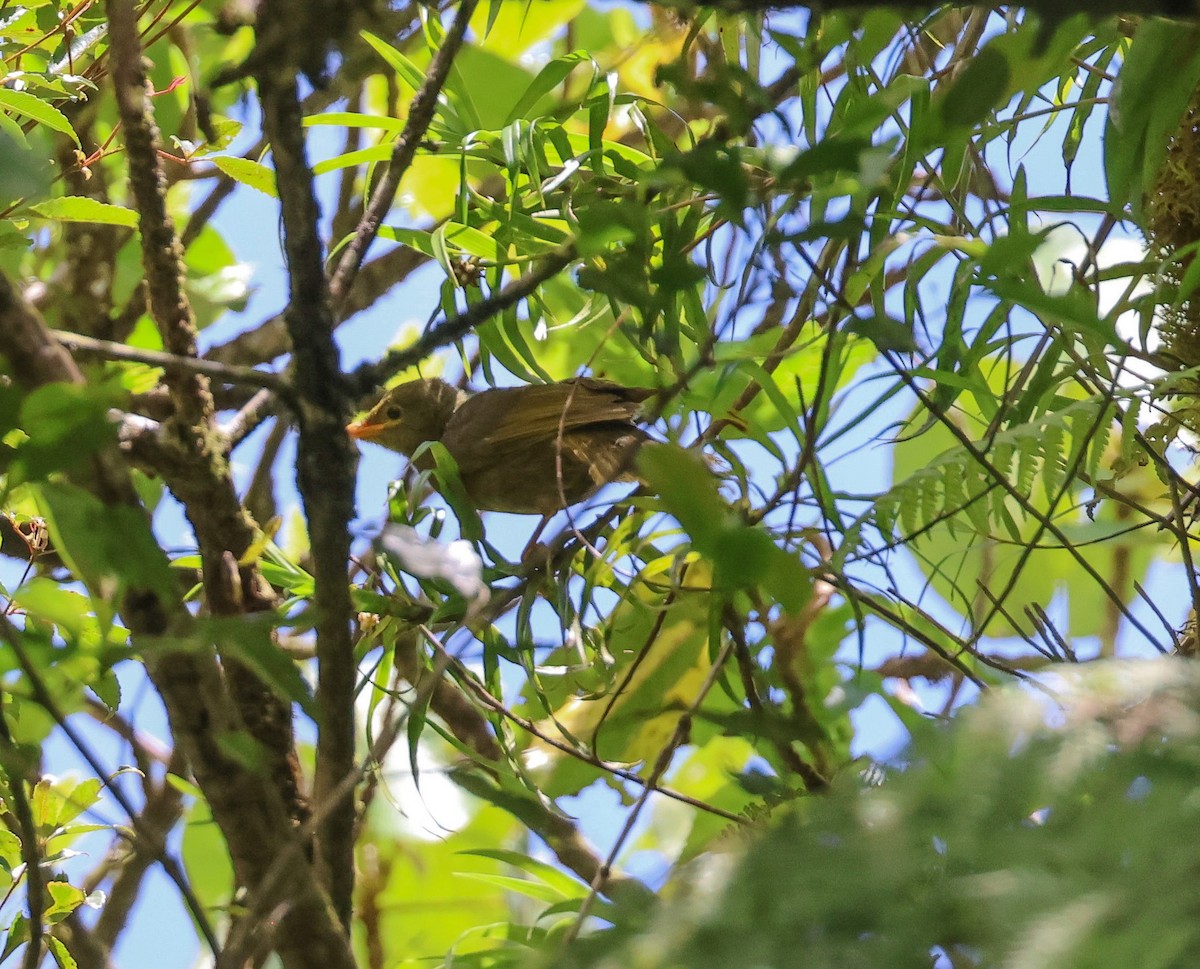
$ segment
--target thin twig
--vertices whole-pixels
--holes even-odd
[[[411,346],[390,352],[379,362],[360,366],[350,374],[352,391],[359,397],[368,394],[389,377],[422,361],[428,354],[461,338],[478,326],[532,294],[539,286],[566,268],[576,257],[574,246],[566,246],[547,256],[535,267],[458,315],[429,330]]]
[[[278,393],[288,390],[288,383],[278,374],[247,367],[224,364],[191,356],[182,356],[168,352],[137,348],[124,344],[60,330],[51,330],[52,334],[65,346],[71,350],[107,359],[141,363],[167,370],[200,374],[231,384],[242,384],[266,388]]]
[[[581,904],[576,917],[563,940],[564,949],[576,939],[596,899],[616,862],[617,857],[623,848],[648,801],[670,764],[677,749],[687,739],[694,715],[720,677],[721,671],[732,650],[732,641],[725,640],[695,698],[679,719],[671,736],[660,752],[641,793],[629,812],[602,868],[598,871],[587,895]]]
[[[606,761],[593,754],[579,749],[541,730],[536,723],[514,712],[502,701],[490,693],[463,664],[454,661],[453,666],[458,677],[483,705],[547,745],[567,755],[643,788],[651,788],[664,796],[688,805],[701,811],[740,825],[748,824],[745,817],[725,810],[664,786],[653,785],[634,771]],[[438,644],[431,640],[432,647],[438,652]]]
[[[352,239],[347,245],[329,282],[331,302],[339,309],[349,290],[381,223],[391,207],[402,178],[409,168],[434,116],[438,98],[461,45],[478,0],[463,0],[454,21],[447,32],[427,71],[425,81],[413,97],[405,126],[398,137],[386,172],[376,187]]]
[[[121,787],[112,781],[99,758],[69,722],[25,650],[20,631],[7,617],[0,615],[0,637],[12,651],[22,672],[29,682],[33,698],[48,714],[123,811],[134,829],[141,837],[147,834],[139,830],[139,815]],[[220,946],[203,905],[195,895],[180,865],[165,850],[157,855],[157,859],[176,886],[214,956],[220,953]]]

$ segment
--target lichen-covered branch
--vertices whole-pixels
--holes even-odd
[[[324,269],[312,172],[307,161],[294,62],[289,61],[279,39],[287,36],[295,5],[269,0],[259,7],[258,31],[261,54],[255,66],[264,133],[271,146],[280,200],[289,280],[289,307],[284,315],[293,349],[293,377],[300,439],[297,460],[298,487],[307,517],[314,564],[318,681],[318,737],[314,799],[318,818],[313,856],[318,876],[328,891],[342,926],[349,928],[353,891],[353,786],[342,783],[355,773],[354,694],[356,671],[351,634],[352,607],[346,573],[350,550],[349,523],[353,513],[356,452],[344,430],[352,406],[333,336],[334,320]]]
[[[214,615],[227,616],[270,610],[276,597],[253,562],[242,562],[257,532],[238,499],[222,442],[213,425],[214,407],[207,377],[198,370],[174,364],[163,371],[175,410],[156,441],[164,458],[156,468],[184,507],[200,548],[207,609]],[[186,275],[182,247],[166,206],[166,182],[159,163],[160,137],[152,114],[134,0],[108,0],[111,75],[124,136],[133,198],[137,209],[150,310],[169,355],[184,360],[197,357],[195,319],[182,284]],[[242,722],[269,755],[266,771],[295,821],[304,816],[289,706],[237,659],[225,657],[224,671]]]
[[[245,729],[213,654],[205,651],[164,649],[161,644],[187,640],[192,620],[180,601],[155,590],[131,587],[122,595],[121,614],[134,642],[145,652],[147,670],[166,706],[173,739],[186,757],[225,837],[240,880],[251,888],[259,884],[278,859],[286,859],[288,877],[275,896],[284,911],[275,945],[287,969],[354,966],[350,950],[305,860],[280,792],[228,751],[223,740]],[[0,274],[0,351],[28,389],[56,382],[83,384],[83,377],[72,359],[8,278]],[[78,481],[111,506],[126,506],[145,514],[121,457],[114,449],[102,449]]]

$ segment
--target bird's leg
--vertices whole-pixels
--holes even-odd
[[[547,514],[542,516],[535,530],[530,538],[521,555],[521,562],[527,565],[532,564],[533,553],[540,547],[538,541],[543,531],[553,516],[552,514]]]

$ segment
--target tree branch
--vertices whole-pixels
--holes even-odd
[[[263,387],[279,392],[289,388],[286,382],[277,374],[252,368],[218,363],[193,356],[180,356],[171,353],[137,348],[124,344],[60,330],[52,331],[56,339],[71,350],[107,359],[142,363],[165,369],[204,375],[227,383]]]
[[[214,616],[232,616],[274,608],[275,596],[254,562],[242,563],[258,532],[239,502],[222,441],[213,428],[214,405],[206,375],[176,364],[164,370],[175,411],[156,438],[161,459],[157,468],[182,505],[196,535],[201,555],[206,604]],[[186,274],[182,248],[166,206],[166,183],[159,164],[160,137],[151,112],[134,0],[108,0],[111,73],[124,135],[132,190],[138,214],[150,308],[169,355],[189,360],[197,357],[195,319],[182,285]],[[301,819],[306,808],[299,793],[298,761],[294,752],[290,706],[235,657],[224,656],[223,668],[230,695],[239,708],[241,721],[267,753],[267,772],[294,820]]]
[[[36,969],[42,958],[45,927],[43,923],[46,898],[37,827],[25,786],[29,767],[11,735],[3,705],[3,691],[0,689],[0,760],[3,764],[12,811],[16,819],[25,878],[29,917],[28,921],[29,935],[22,963],[24,969]]]
[[[433,118],[439,95],[462,43],[478,0],[462,0],[457,15],[428,69],[425,81],[412,99],[407,121],[396,142],[387,171],[377,186],[351,241],[347,244],[329,283],[330,296],[335,306],[339,306],[348,292],[383,219],[391,207],[402,178],[412,164],[419,146]]]
[[[258,885],[277,857],[288,855],[288,846],[299,844],[276,786],[264,784],[262,775],[228,752],[225,739],[245,729],[212,654],[202,650],[179,651],[160,644],[187,641],[191,618],[178,599],[165,597],[161,591],[130,587],[121,598],[121,614],[136,646],[144,653],[147,670],[167,709],[173,739],[184,753],[226,839],[239,879],[250,887]],[[353,960],[306,863],[292,863],[276,897],[285,910],[276,947],[288,969],[352,969]],[[84,379],[71,358],[7,277],[0,273],[0,350],[25,386],[32,388],[55,382],[82,384]],[[145,513],[124,465],[115,449],[100,450],[80,481],[109,505],[129,507]],[[65,719],[60,725],[73,743],[82,742]],[[0,628],[19,639],[19,632],[0,616]],[[114,786],[112,795],[121,804],[124,795]],[[48,696],[38,700],[44,704],[54,702]],[[103,778],[99,763],[92,768]],[[131,805],[122,806],[134,818]]]
[[[196,328],[191,306],[183,290],[183,250],[166,207],[166,182],[159,164],[160,139],[147,96],[147,78],[138,33],[137,14],[133,0],[107,0],[106,10],[109,23],[111,76],[123,130],[129,166],[130,185],[138,213],[143,262],[148,289],[150,309],[160,331],[166,351],[178,357],[196,357]],[[167,372],[167,383],[172,392],[179,419],[193,426],[202,426],[212,415],[212,399],[202,374],[175,369]]]
[[[351,385],[357,399],[369,394],[391,376],[422,361],[429,353],[462,338],[478,326],[532,294],[540,285],[567,267],[576,257],[573,246],[567,246],[543,259],[537,266],[458,315],[429,330],[410,347],[389,352],[380,362],[360,365],[350,376]]]
[[[348,932],[353,900],[353,784],[343,786],[343,780],[354,776],[354,695],[356,668],[351,635],[352,605],[345,571],[350,551],[349,522],[353,514],[357,454],[344,430],[352,407],[333,334],[333,315],[324,272],[312,171],[307,161],[295,71],[285,59],[255,64],[264,131],[272,150],[280,199],[289,277],[289,305],[285,318],[293,349],[293,369],[299,431],[297,482],[308,522],[314,563],[316,628],[318,663],[318,738],[314,796],[318,818],[313,858],[320,882],[327,887],[341,925]],[[271,37],[286,36],[294,5],[280,0],[265,0],[259,9],[257,30],[265,51],[271,49]]]

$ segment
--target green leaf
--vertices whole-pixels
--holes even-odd
[[[311,689],[293,659],[274,640],[272,619],[268,614],[236,617],[205,617],[198,620],[195,635],[198,642],[212,641],[224,657],[235,658],[251,669],[281,698],[290,703],[297,703],[309,717],[315,717],[317,712]]]
[[[870,137],[856,137],[839,134],[829,136],[799,155],[780,171],[779,178],[788,184],[805,186],[815,177],[836,172],[857,172],[860,168],[860,160],[864,153],[876,148]]]
[[[314,175],[318,175],[364,164],[370,164],[389,161],[394,153],[394,148],[390,142],[335,155],[318,163],[313,166]]]
[[[134,210],[111,204],[87,197],[73,196],[65,196],[44,201],[30,207],[31,211],[38,215],[54,221],[96,223],[122,226],[136,229],[138,225],[138,216]]]
[[[333,126],[353,128],[376,128],[395,133],[402,131],[405,124],[405,120],[386,116],[373,115],[351,112],[329,112],[305,117],[303,123],[304,127],[327,126]]]
[[[467,497],[458,468],[457,463],[440,442],[427,442],[413,454],[414,463],[422,453],[422,448],[427,448],[434,458],[435,464],[435,474],[438,484],[438,491],[451,507],[458,519],[463,537],[471,541],[477,541],[483,539],[483,528],[478,512],[472,505]]]
[[[58,583],[46,578],[36,577],[16,590],[12,598],[25,613],[32,615],[41,620],[56,625],[68,638],[77,639],[82,635],[90,620],[91,603],[86,597],[77,592],[65,589]]]
[[[6,114],[0,111],[0,169],[4,174],[2,193],[4,200],[10,202],[23,198],[37,198],[46,196],[51,188],[54,171],[45,156],[33,151],[20,126]],[[15,239],[10,236],[11,227],[0,238],[0,247],[16,248]],[[19,235],[22,252],[29,243],[24,235]]]
[[[523,878],[507,875],[477,872],[458,872],[459,877],[473,879],[492,885],[498,886],[508,891],[542,901],[555,902],[561,900],[562,896],[554,889],[544,884]]]
[[[18,912],[14,917],[8,928],[3,948],[0,952],[0,963],[4,962],[16,949],[29,940],[29,925],[28,920],[24,914]]]
[[[120,681],[110,667],[102,670],[86,684],[92,692],[110,711],[115,712],[119,709],[122,694]]]
[[[1168,140],[1178,126],[1200,78],[1200,48],[1197,44],[1198,29],[1163,19],[1149,18],[1141,22],[1126,54],[1114,93],[1115,103],[1107,113],[1104,140],[1105,174],[1109,197],[1116,206],[1131,202],[1138,208],[1164,158]]]
[[[28,93],[0,87],[0,107],[8,110],[18,115],[26,117],[70,137],[77,147],[81,147],[79,139],[67,118],[55,107]]]
[[[760,586],[767,591],[791,614],[799,612],[811,597],[812,578],[797,557],[780,548],[769,534],[760,527],[738,526],[725,529],[719,536],[711,556],[714,563],[714,582],[729,591]]]
[[[593,76],[598,69],[590,55],[584,51],[575,51],[554,59],[547,63],[529,85],[506,117],[503,126],[507,126],[516,120],[525,118],[529,112],[539,100],[549,94],[565,80],[580,63],[593,63]]]
[[[712,473],[700,455],[673,445],[646,445],[639,451],[637,463],[639,471],[653,490],[658,493],[667,509],[678,521],[691,538],[697,550],[706,555],[716,555],[718,541],[732,520],[732,513],[718,492]]]
[[[561,898],[574,897],[580,894],[581,882],[552,865],[516,851],[501,849],[472,849],[460,852],[460,854],[493,859],[520,870],[538,879],[553,888]]]
[[[378,234],[380,238],[396,242],[418,251],[431,258],[436,254],[431,239],[431,233],[426,230],[418,230],[384,225],[380,227]],[[352,238],[351,234],[347,239]]]
[[[395,71],[398,76],[414,91],[420,88],[425,78],[424,72],[396,48],[368,31],[362,31],[360,35]]]
[[[1098,316],[1091,292],[1084,288],[1073,287],[1062,295],[1045,293],[1036,283],[1011,279],[984,280],[980,283],[1002,299],[1007,299],[1044,319],[1048,324],[1057,324],[1081,334],[1100,338],[1106,345],[1120,346],[1124,343],[1111,320]]]
[[[273,198],[278,198],[278,193],[274,169],[248,159],[237,157],[217,157],[212,160],[215,166],[234,180]]]
[[[644,240],[649,230],[648,212],[643,208],[617,202],[598,201],[578,211],[579,231],[577,247],[581,256],[607,254],[612,247],[634,245]]]
[[[165,556],[155,539],[144,511],[140,508],[123,505],[106,505],[84,489],[66,482],[48,481],[37,485],[36,492],[45,514],[55,546],[72,565],[72,570],[86,582],[93,596],[111,600],[113,591],[109,583],[114,578],[121,587],[155,592],[168,598],[174,596],[174,581]]]
[[[61,939],[53,935],[48,935],[45,942],[59,969],[78,969],[78,964]]]
[[[29,437],[17,447],[14,470],[16,479],[26,481],[40,479],[54,472],[83,469],[96,451],[115,442],[117,431],[107,415],[112,400],[93,389],[73,384],[53,383],[35,389],[22,401],[18,419],[19,425]]]
[[[1012,71],[1005,53],[992,44],[980,51],[973,57],[940,102],[941,115],[946,124],[958,126],[971,126],[983,119],[990,111],[1008,97]]]
[[[844,327],[849,332],[869,339],[880,352],[910,353],[919,350],[910,326],[888,317],[879,316],[853,317]]]
[[[191,803],[184,822],[182,837],[182,853],[191,886],[207,909],[216,909],[229,904],[236,882],[227,845],[219,827],[212,819],[209,807],[199,790],[174,774],[167,774],[167,781],[184,793]]]

